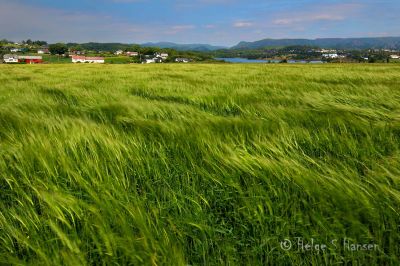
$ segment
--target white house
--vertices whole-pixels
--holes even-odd
[[[390,55],[390,58],[393,59],[400,59],[400,56],[398,55]]]
[[[18,57],[17,55],[13,55],[7,54],[3,56],[3,59],[4,63],[16,63],[20,62],[18,61]]]
[[[326,58],[330,58],[334,59],[335,58],[339,58],[339,55],[337,53],[334,53],[330,54],[323,54],[322,56]]]
[[[169,56],[168,53],[160,53],[155,55],[158,57],[160,57],[164,60],[166,60],[168,57]]]
[[[142,63],[145,64],[156,63],[155,59],[153,58],[149,58],[145,59]]]
[[[76,56],[72,56],[72,63],[95,63],[104,64],[105,62],[104,58],[102,57],[94,57]]]
[[[337,51],[338,50],[328,49],[322,49],[317,52],[324,53],[336,53]]]
[[[49,54],[49,52],[50,54],[49,49],[40,49],[36,52],[39,54]]]
[[[121,50],[119,50],[115,52],[115,55],[122,55],[123,53],[123,51]]]
[[[13,53],[16,53],[21,51],[21,49],[17,48],[13,48],[9,50]]]
[[[86,57],[86,62],[84,63],[94,63],[103,64],[105,63],[105,59],[102,57]]]

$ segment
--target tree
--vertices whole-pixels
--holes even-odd
[[[142,52],[141,50],[142,54],[147,55],[152,55],[160,51],[160,48],[154,47],[142,47]]]
[[[370,56],[368,60],[368,63],[376,63],[376,61],[375,57],[371,56]]]
[[[80,52],[84,50],[82,46],[78,44],[72,46],[71,45],[70,50],[75,52],[80,51]]]
[[[11,42],[6,39],[2,39],[1,41],[0,39],[0,43],[5,44],[7,44]]]
[[[133,45],[129,48],[126,49],[129,51],[137,52],[139,53],[141,52],[141,48],[140,45],[135,44]]]
[[[46,43],[48,42],[44,41],[36,40],[38,41],[33,41],[32,44],[35,45],[40,46],[44,46],[48,44]]]
[[[68,47],[63,43],[57,43],[49,46],[49,50],[51,54],[56,55],[62,55],[68,52]]]
[[[1,46],[0,49],[0,64],[4,63],[3,62],[3,56],[5,53],[5,52],[2,48]]]

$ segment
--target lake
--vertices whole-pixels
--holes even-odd
[[[278,63],[282,60],[259,60],[255,59],[239,58],[215,58],[216,60],[220,60],[231,63]],[[309,61],[301,60],[288,60],[289,65],[290,64],[294,64],[298,63],[303,64],[309,63],[314,64],[318,64],[325,63],[325,62],[318,60]]]

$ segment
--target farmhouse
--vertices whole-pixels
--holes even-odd
[[[115,55],[119,55],[123,54],[123,51],[121,50],[119,50],[115,52]]]
[[[46,49],[40,49],[36,52],[39,54],[49,54],[49,52],[50,54],[49,49],[45,48]]]
[[[168,53],[158,53],[157,52],[156,57],[160,57],[164,60],[166,60],[168,57],[169,56]]]
[[[39,64],[43,63],[42,56],[18,56],[18,60],[20,63],[33,64]]]
[[[3,59],[4,63],[18,63],[18,57],[17,55],[13,55],[7,54],[3,56]]]
[[[146,55],[144,60],[143,58],[142,62],[143,64],[156,63],[161,63],[168,58],[168,54],[164,53],[156,53],[153,55]]]
[[[76,56],[72,56],[72,63],[98,63],[103,64],[105,61],[103,57],[94,57]]]
[[[390,58],[393,59],[400,59],[400,56],[398,55],[390,55]]]

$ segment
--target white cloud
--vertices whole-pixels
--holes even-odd
[[[303,24],[321,21],[340,21],[344,20],[353,15],[362,8],[362,5],[356,4],[340,4],[336,5],[315,6],[307,10],[299,11],[295,12],[291,12],[284,14],[279,15],[280,17],[273,20],[272,23],[274,25],[285,25],[290,26],[294,24]]]
[[[324,14],[317,14],[319,15],[300,16],[296,17],[288,18],[277,19],[273,21],[273,24],[278,25],[290,25],[296,23],[306,22],[321,21],[338,21],[346,19],[345,18],[345,17],[340,15]]]
[[[236,28],[241,28],[252,27],[254,24],[252,22],[246,21],[237,21],[232,25]]]
[[[69,12],[57,9],[39,7],[31,6],[24,4],[5,2],[0,0],[0,37],[18,41],[25,39],[39,39],[51,42],[115,42],[138,43],[150,41],[159,41],[167,37],[171,34],[175,34],[196,28],[194,25],[163,25],[149,22],[145,24],[122,21],[104,13]],[[18,17],[12,12],[9,10],[18,10]]]
[[[172,29],[177,31],[181,31],[193,29],[196,27],[193,25],[175,25],[177,26],[173,26]]]
[[[197,28],[193,25],[176,25],[167,29],[164,33],[167,34],[172,35],[180,33],[186,31],[191,30]]]

